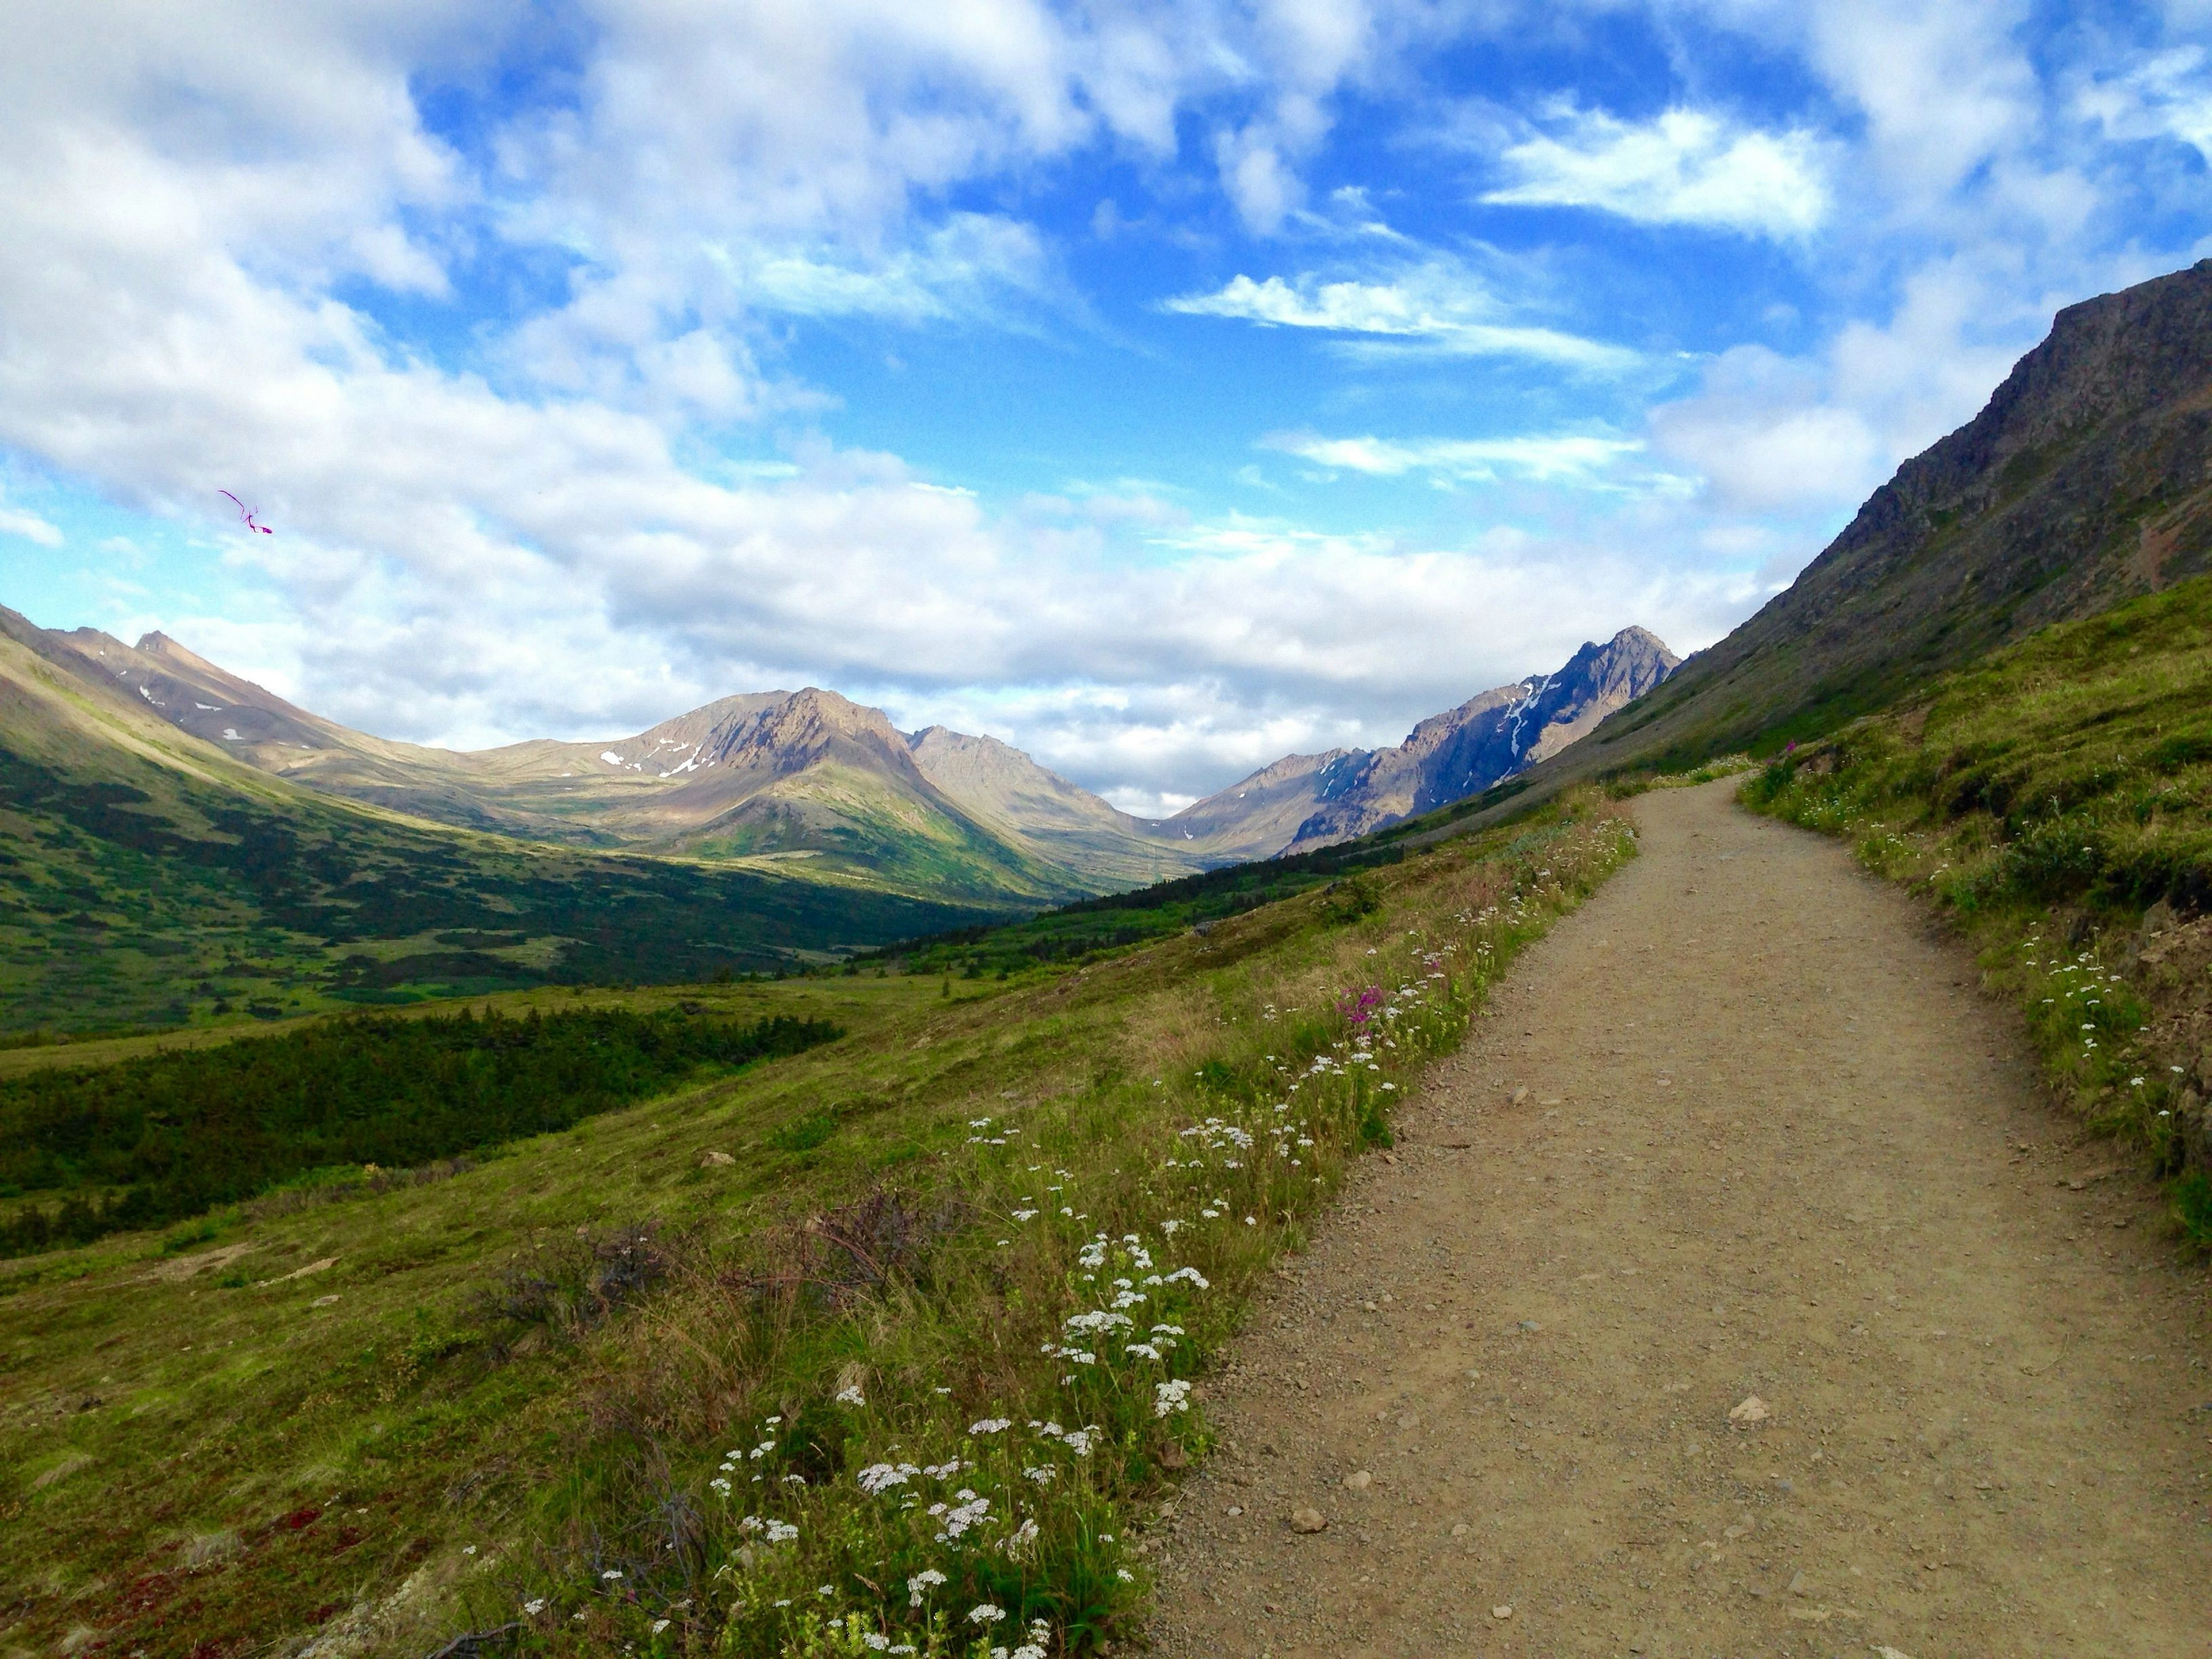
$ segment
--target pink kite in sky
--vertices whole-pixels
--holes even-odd
[[[233,501],[239,509],[242,520],[250,531],[267,535],[273,534],[273,530],[256,523],[254,514],[233,493],[226,489],[218,491]]]

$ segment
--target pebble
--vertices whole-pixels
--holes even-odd
[[[1373,1478],[1371,1473],[1363,1469],[1347,1474],[1341,1484],[1348,1490],[1360,1492],[1369,1489],[1372,1483]]]
[[[1759,1423],[1766,1420],[1771,1415],[1770,1408],[1758,1395],[1748,1396],[1730,1410],[1728,1415],[1731,1423],[1741,1425]]]
[[[1316,1510],[1310,1507],[1302,1507],[1293,1510],[1289,1517],[1292,1531],[1303,1534],[1316,1534],[1324,1529],[1328,1523],[1326,1518]]]
[[[1492,1607],[1491,1610],[1493,1619],[1501,1621],[1508,1620],[1512,1617],[1514,1609],[1510,1604],[1500,1604]]]

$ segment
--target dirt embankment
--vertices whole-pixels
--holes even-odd
[[[1164,1601],[1154,1637],[1163,1655],[1600,1654],[2212,1655],[2212,1398],[2206,1279],[2159,1237],[2153,1193],[2051,1109],[2006,1010],[1978,994],[1966,957],[1930,933],[1908,899],[1855,870],[1842,848],[1735,809],[1726,783],[1639,799],[1645,854],[1523,961],[1471,1041],[1411,1110],[1395,1159],[1371,1159],[1310,1254],[1290,1265],[1208,1402],[1225,1443],[1153,1536]],[[1298,1509],[1326,1517],[1318,1533],[1293,1528]]]

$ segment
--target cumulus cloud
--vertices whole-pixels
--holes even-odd
[[[1547,328],[1503,321],[1496,301],[1480,285],[1451,266],[1439,263],[1407,270],[1386,281],[1254,278],[1240,274],[1214,292],[1178,295],[1163,302],[1169,312],[1245,321],[1265,326],[1313,330],[1344,337],[1414,344],[1454,356],[1522,357],[1591,374],[1615,374],[1635,365],[1637,356],[1623,348]]]
[[[1907,281],[1903,302],[1887,324],[1849,324],[1815,356],[1792,359],[1756,344],[1733,348],[1709,364],[1694,394],[1654,406],[1650,417],[1653,447],[1662,455],[1704,477],[1715,505],[1735,514],[1833,512],[1857,503],[1904,459],[1973,416],[2021,352],[2048,325],[2048,313],[2004,302],[1981,272],[1955,261],[1925,267]]]
[[[386,733],[465,743],[623,732],[732,690],[826,683],[895,710],[1013,737],[1063,770],[1152,801],[1209,788],[1287,750],[1395,740],[1413,720],[1638,620],[1686,650],[1715,638],[1884,470],[1971,410],[2061,297],[2118,267],[2093,234],[2114,187],[2068,155],[2033,153],[2039,87],[2014,0],[1818,8],[1717,0],[1708,15],[1803,64],[1831,105],[1752,126],[1685,103],[1647,121],[1563,107],[1498,143],[1492,208],[1536,203],[1783,242],[1911,222],[1910,247],[1865,247],[1790,290],[1813,319],[1802,343],[1723,349],[1646,422],[1643,389],[1674,360],[1594,338],[1634,315],[1596,270],[1603,249],[1486,283],[1425,203],[1431,256],[1385,226],[1421,183],[1336,140],[1346,113],[1423,100],[1417,47],[1454,31],[1510,42],[1514,8],[1332,0],[1180,6],[830,0],[804,8],[579,0],[567,34],[521,0],[457,9],[410,0],[103,6],[22,0],[0,67],[0,444],[86,495],[212,533],[228,529],[217,487],[246,494],[283,533],[228,542],[227,572],[267,597],[258,616],[153,617],[338,716]],[[1115,254],[1202,246],[1239,276],[1165,307],[1327,341],[1330,402],[1250,403],[1206,440],[1369,480],[1501,484],[1536,531],[1505,532],[1476,491],[1449,497],[1453,522],[1327,533],[1291,515],[1262,519],[1156,482],[1055,483],[1004,504],[815,427],[840,389],[803,381],[788,341],[807,322],[979,331],[1081,300],[1048,215],[1073,155],[1093,158],[1081,200],[1117,191]],[[1378,364],[1407,358],[1442,406],[1481,358],[1535,367],[1528,404],[1462,430],[1520,423],[1530,437],[1380,437]],[[2199,59],[2149,55],[2080,109],[2100,131],[2191,136]],[[0,504],[0,534],[67,547],[46,517]],[[1315,251],[1397,262],[1297,269]]]
[[[1557,132],[1535,132],[1504,149],[1498,163],[1512,182],[1484,193],[1481,200],[1494,204],[1566,206],[1598,210],[1644,223],[1693,225],[1778,238],[1801,238],[1821,228],[1832,210],[1819,137],[1804,129],[1774,132],[1740,129],[1706,112],[1675,107],[1644,124],[1626,123],[1598,111],[1568,110],[1556,118]]]

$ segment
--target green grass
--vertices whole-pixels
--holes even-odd
[[[684,994],[720,1018],[826,1018],[844,1039],[459,1164],[321,1177],[159,1236],[119,1237],[0,1268],[0,1650],[46,1651],[82,1629],[115,1650],[237,1655],[341,1632],[367,1652],[426,1652],[457,1632],[520,1623],[527,1651],[582,1653],[862,1653],[870,1633],[941,1654],[1019,1645],[1025,1620],[1044,1620],[1054,1650],[1132,1634],[1149,1582],[1139,1519],[1172,1462],[1206,1450],[1202,1378],[1262,1274],[1334,1192],[1351,1157],[1389,1134],[1390,1105],[1459,1035],[1504,962],[1632,852],[1632,842],[1598,804],[1364,872],[1364,903],[1311,891],[1092,963],[975,983],[896,974],[701,988]],[[969,1505],[988,1499],[956,1536],[931,1504]],[[987,1632],[967,1613],[987,1601],[1012,1615]],[[583,1000],[665,1007],[674,993]]]
[[[223,788],[118,751],[104,773],[49,763],[0,744],[0,1032],[237,1023],[349,1007],[380,1007],[544,984],[669,983],[782,969],[952,925],[1007,916],[1010,911],[666,860],[544,848],[390,817],[270,783],[263,794]]]
[[[2136,1139],[2170,1174],[2194,1158],[2207,1078],[2192,1075],[2198,1054],[2164,1052],[2148,995],[2128,970],[2142,929],[2204,910],[2212,896],[2212,579],[2197,579],[2086,621],[2056,626],[1935,685],[1924,703],[1858,721],[1824,742],[1790,750],[1751,781],[1745,798],[1765,811],[1851,839],[1864,863],[1929,894],[1975,938],[1990,973],[2019,996],[2046,1061],[2095,1126]]]
[[[1310,854],[1260,860],[1167,880],[1138,890],[1080,901],[1014,924],[967,928],[912,940],[854,958],[856,971],[874,962],[894,962],[910,973],[1005,977],[1045,963],[1085,963],[1133,946],[1213,924],[1324,884],[1334,888],[1334,909],[1373,908],[1361,872],[1394,863],[1403,856],[1402,849],[1354,844]]]
[[[647,1013],[605,1007],[477,1017],[465,1006],[457,1014],[406,1019],[365,1017],[322,1022],[265,1041],[159,1052],[97,1069],[51,1066],[0,1082],[0,1198],[60,1196],[59,1204],[27,1203],[0,1228],[0,1250],[15,1255],[119,1231],[168,1224],[325,1167],[412,1165],[566,1127],[581,1119],[659,1092],[696,1072],[724,1073],[763,1059],[796,1053],[844,1035],[833,1023],[775,1017],[745,1023],[674,1009]]]

